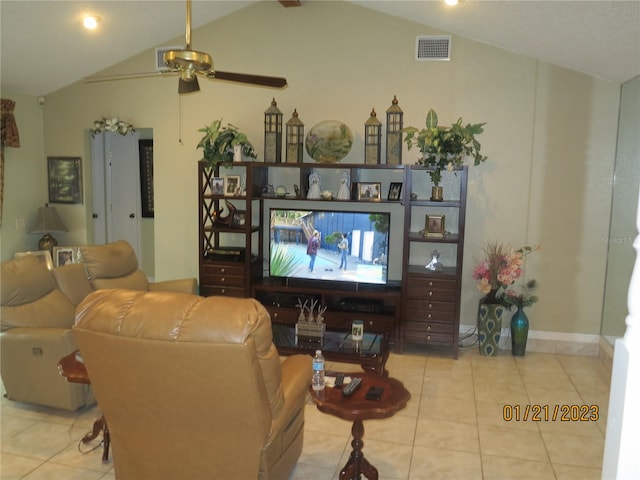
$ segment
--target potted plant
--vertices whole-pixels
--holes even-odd
[[[256,158],[256,154],[252,145],[245,134],[239,131],[238,127],[228,123],[227,126],[222,126],[222,119],[213,121],[211,125],[197,130],[205,134],[196,147],[203,149],[203,159],[208,166],[215,167],[219,165],[223,165],[228,166],[234,159],[234,153],[240,149],[241,155],[253,158]]]
[[[430,109],[426,118],[426,127],[420,130],[414,126],[407,127],[402,130],[406,134],[405,141],[409,150],[415,145],[423,155],[416,163],[429,167],[429,174],[433,184],[431,201],[442,201],[442,188],[440,184],[442,177],[442,170],[446,169],[450,172],[463,164],[466,158],[473,157],[474,167],[488,159],[480,153],[481,145],[474,136],[482,134],[485,123],[463,125],[462,117],[449,127],[438,125],[438,116],[434,110]]]

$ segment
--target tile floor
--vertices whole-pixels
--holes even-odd
[[[413,395],[407,407],[390,419],[365,421],[364,455],[378,469],[380,480],[463,479],[559,479],[600,479],[611,371],[596,357],[561,355],[531,352],[518,359],[503,351],[497,357],[481,357],[474,348],[463,349],[457,361],[443,354],[413,350],[391,355],[387,367],[391,376],[401,380]],[[79,452],[79,439],[88,432],[97,414],[96,408],[74,413],[25,405],[2,399],[1,410],[0,479],[5,480],[114,480],[113,464],[102,465],[100,448],[85,454]],[[310,402],[307,406],[304,449],[291,480],[327,480],[336,479],[350,452],[350,423],[320,412]],[[599,409],[599,421],[504,421],[503,405],[520,406],[523,417],[525,405],[549,406],[551,416],[555,405],[596,405]],[[329,369],[353,371],[354,365],[328,364]],[[569,412],[569,418],[580,412]]]

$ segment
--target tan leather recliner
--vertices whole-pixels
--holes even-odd
[[[250,479],[287,479],[302,451],[304,425],[304,408],[311,376],[311,357],[304,355],[289,356],[281,362],[273,342],[269,314],[257,300],[226,297],[201,297],[189,294],[116,290],[100,290],[89,295],[78,307],[74,332],[98,401],[110,430],[116,478],[120,480],[205,479],[245,480]]]
[[[169,291],[189,293],[196,293],[197,287],[197,282],[195,278],[182,279],[159,282],[149,282],[143,271],[138,268],[138,262],[135,252],[129,243],[123,240],[119,240],[108,244],[80,246],[81,261],[89,277],[93,289],[106,289],[119,288],[148,291]]]
[[[71,328],[75,319],[75,306],[58,287],[51,271],[33,255],[1,263],[1,298],[0,316],[2,332],[0,339],[2,381],[9,399],[74,411],[80,407],[95,402],[87,385],[68,383],[65,378],[59,375],[57,367],[58,360],[76,349]]]

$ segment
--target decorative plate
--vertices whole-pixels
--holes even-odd
[[[305,142],[306,151],[313,160],[320,163],[336,163],[343,159],[349,152],[353,144],[353,133],[344,123],[332,120],[328,120],[319,123],[312,127],[307,134]]]

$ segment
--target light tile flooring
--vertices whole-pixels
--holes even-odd
[[[559,479],[600,479],[611,370],[594,357],[530,353],[523,357],[512,357],[509,352],[501,352],[497,357],[481,357],[473,347],[462,351],[457,361],[444,354],[414,350],[391,355],[387,367],[391,376],[401,380],[413,395],[407,407],[389,419],[365,421],[364,455],[378,469],[381,480],[462,479]],[[5,480],[114,480],[113,464],[102,465],[100,448],[85,454],[79,452],[79,439],[88,432],[97,415],[97,408],[72,413],[21,404],[3,399],[1,405],[0,479]],[[350,423],[320,412],[310,402],[306,408],[305,447],[291,479],[318,480],[336,479],[350,452]],[[599,409],[599,421],[561,421],[503,420],[504,405],[519,406],[521,418],[527,405],[548,407],[551,417],[555,405],[596,405]],[[329,369],[353,371],[354,365],[328,364]],[[581,412],[569,410],[569,420]]]

